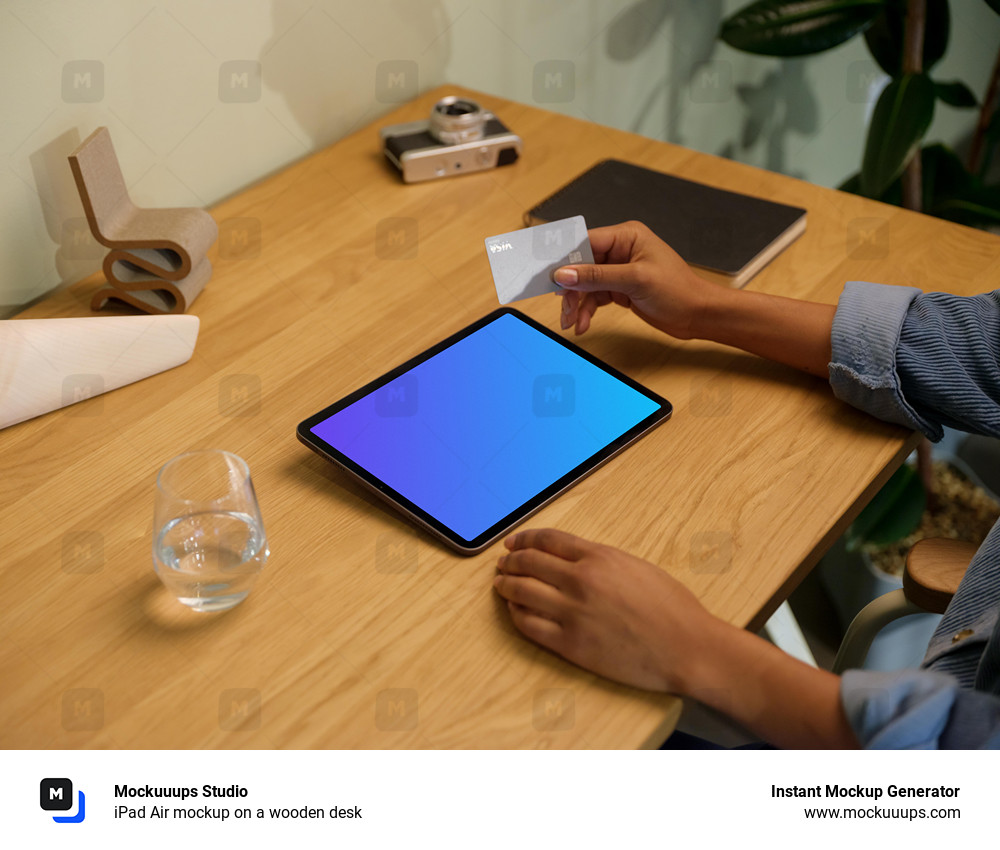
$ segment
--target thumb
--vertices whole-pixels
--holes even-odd
[[[579,264],[560,267],[553,272],[553,281],[566,289],[578,291],[614,291],[628,294],[635,288],[636,284],[634,273],[627,264]]]

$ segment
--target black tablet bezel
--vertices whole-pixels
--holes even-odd
[[[492,312],[299,423],[296,430],[297,437],[303,444],[345,470],[366,487],[454,550],[465,555],[477,554],[543,507],[567,489],[594,471],[644,434],[671,416],[673,406],[667,400],[605,363],[583,349],[515,309],[504,307]],[[657,404],[658,409],[616,439],[510,513],[472,540],[464,538],[310,431],[316,425],[504,315],[511,315],[548,337]]]

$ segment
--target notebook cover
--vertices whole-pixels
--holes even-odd
[[[582,214],[591,228],[633,220],[642,221],[690,264],[731,277],[738,277],[759,257],[787,234],[790,242],[804,227],[805,209],[721,189],[613,159],[600,162],[525,214],[525,223],[538,223]]]

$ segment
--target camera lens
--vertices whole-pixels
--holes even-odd
[[[482,138],[487,115],[478,104],[473,101],[452,96],[448,96],[439,101],[431,111],[429,132],[442,144],[457,144]]]

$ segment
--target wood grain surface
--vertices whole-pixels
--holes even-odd
[[[907,556],[903,577],[903,586],[907,599],[930,612],[943,614],[962,581],[969,565],[979,547],[971,542],[947,538],[925,538],[914,544]]]
[[[295,423],[497,307],[482,239],[519,227],[523,212],[602,158],[613,157],[808,208],[808,231],[750,283],[750,288],[834,303],[847,279],[866,279],[969,294],[991,289],[1000,260],[999,238],[689,150],[473,92],[524,139],[524,158],[510,168],[405,186],[382,156],[376,127],[421,118],[441,95],[464,90],[447,85],[214,207],[221,235],[210,255],[216,273],[194,306],[202,327],[193,359],[181,367],[0,432],[0,747],[133,748],[656,747],[677,721],[679,701],[600,680],[530,644],[515,632],[491,587],[499,544],[477,558],[455,556],[400,519],[295,440]],[[712,343],[670,341],[622,310],[607,308],[581,342],[587,349],[674,402],[674,417],[530,520],[624,548],[674,573],[721,618],[757,629],[912,448],[914,437],[837,402],[825,383]],[[220,616],[191,613],[169,598],[151,569],[154,475],[166,460],[189,449],[228,448],[249,462],[270,540],[271,559],[247,602]],[[21,317],[87,316],[96,276],[31,307]],[[517,306],[557,329],[559,300],[542,296]]]

